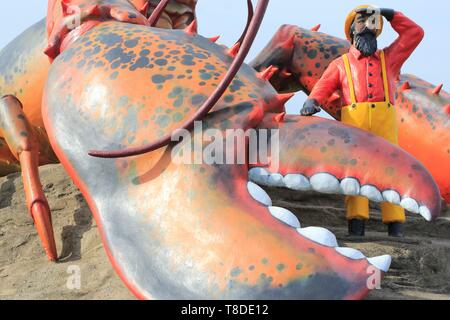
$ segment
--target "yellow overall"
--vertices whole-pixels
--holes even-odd
[[[343,56],[344,63],[350,91],[350,95],[352,104],[342,108],[341,117],[342,122],[365,130],[383,138],[398,146],[398,132],[395,107],[390,103],[390,99],[386,68],[384,51],[381,51],[381,56],[382,72],[385,95],[385,101],[381,102],[371,102],[357,103],[353,79],[351,72],[349,59],[347,55]],[[354,219],[369,220],[369,199],[358,196],[346,196],[347,220]],[[381,203],[382,215],[382,221],[386,224],[394,222],[405,222],[405,212],[402,207],[385,202]]]

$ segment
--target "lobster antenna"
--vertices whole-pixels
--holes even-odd
[[[168,4],[170,0],[161,0],[160,2],[152,13],[148,20],[150,25],[150,27],[154,27],[157,23]]]
[[[235,43],[242,43],[246,34],[247,34],[249,28],[254,15],[254,10],[252,0],[247,0],[248,11],[248,15],[247,22],[246,26],[241,36],[237,42]]]
[[[242,48],[234,59],[228,71],[212,94],[197,111],[193,117],[187,121],[178,129],[174,130],[174,132],[183,129],[191,129],[196,121],[201,120],[215,105],[222,96],[238,72],[249,52],[261,25],[269,2],[269,0],[259,0],[257,5],[256,12],[252,19],[247,32],[244,37]],[[114,151],[90,151],[89,155],[94,157],[103,158],[121,158],[135,156],[147,153],[168,145],[171,141],[172,134],[168,134],[154,142],[143,146]]]

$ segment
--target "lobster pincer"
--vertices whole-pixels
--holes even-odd
[[[20,164],[26,198],[27,208],[34,222],[37,231],[47,256],[50,261],[57,261],[57,253],[53,230],[49,205],[45,196],[40,182],[38,169],[39,163],[39,144],[38,135],[25,116],[21,102],[15,96],[7,95],[0,99],[0,134],[4,137],[11,152]]]

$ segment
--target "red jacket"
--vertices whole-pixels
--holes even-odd
[[[392,27],[400,36],[388,47],[384,49],[390,93],[390,100],[394,103],[395,86],[395,82],[398,78],[402,66],[422,40],[424,36],[424,32],[421,27],[401,13],[396,12],[391,22]],[[380,54],[380,50],[368,57],[364,57],[356,47],[351,46],[348,55],[351,67],[354,83],[357,102],[380,102],[385,100]],[[310,94],[309,98],[317,100],[320,105],[324,105],[332,94],[337,90],[341,90],[343,94],[343,100],[344,106],[350,105],[351,101],[349,88],[344,65],[343,58],[341,57],[333,61],[329,66]]]

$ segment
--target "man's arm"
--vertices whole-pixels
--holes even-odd
[[[320,106],[324,105],[328,100],[331,95],[339,88],[340,84],[340,76],[338,66],[335,59],[328,67],[324,73],[321,78],[316,84],[313,89],[303,107],[301,111],[301,115],[308,116],[312,115],[320,111]]]
[[[400,36],[388,47],[385,50],[387,58],[391,67],[395,73],[399,73],[402,66],[421,42],[424,36],[424,30],[413,21],[400,12],[393,11],[392,19],[390,21],[392,27]]]

